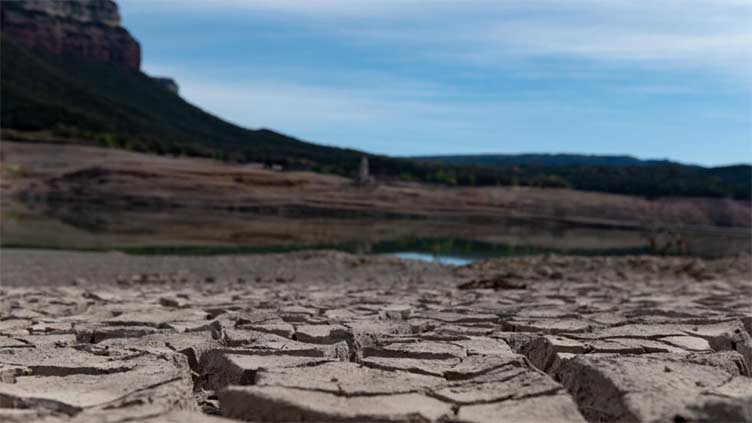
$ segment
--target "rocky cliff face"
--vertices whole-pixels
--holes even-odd
[[[116,64],[139,70],[141,58],[140,45],[121,24],[117,4],[110,0],[86,0],[64,1],[42,0],[25,0],[23,1],[0,1],[1,26],[3,36],[7,36],[19,42],[28,48],[44,50],[57,55],[74,55]]]

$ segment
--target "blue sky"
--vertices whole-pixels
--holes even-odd
[[[220,0],[208,1],[120,0],[123,23],[142,44],[144,72],[176,78],[185,99],[229,121],[249,128],[270,128],[309,141],[393,155],[480,153],[560,152],[598,154],[629,154],[644,158],[665,158],[707,165],[752,162],[752,0],[519,0],[434,1],[422,0]]]

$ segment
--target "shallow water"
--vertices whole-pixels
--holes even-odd
[[[459,266],[468,264],[474,261],[476,259],[449,255],[433,254],[422,253],[420,252],[407,251],[403,252],[400,252],[381,254],[387,256],[395,256],[404,259],[413,260],[428,261],[446,265],[450,265]]]

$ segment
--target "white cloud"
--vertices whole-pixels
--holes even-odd
[[[282,74],[276,78],[261,77],[233,78],[187,69],[183,66],[147,63],[146,68],[150,73],[173,75],[180,82],[182,95],[188,100],[229,121],[251,128],[267,127],[313,142],[358,148],[377,153],[412,154],[476,152],[560,151],[564,145],[559,136],[543,137],[553,128],[566,128],[566,132],[581,136],[579,149],[593,153],[618,154],[629,152],[618,145],[600,142],[601,138],[614,131],[638,134],[655,130],[674,131],[685,118],[685,114],[666,110],[656,115],[657,120],[644,127],[631,119],[630,111],[592,98],[553,98],[549,96],[516,96],[508,99],[481,95],[456,97],[456,88],[423,81],[405,80],[377,74],[331,75],[338,83],[292,82]],[[626,87],[605,82],[603,89],[614,97],[628,92],[642,96],[697,95],[696,87],[678,87],[656,83]],[[739,114],[706,116],[716,121],[739,123]],[[712,112],[714,108],[710,107],[696,113]]]
[[[436,87],[429,89],[429,85],[396,80],[393,85],[387,84],[371,87],[366,84],[354,86],[329,86],[311,83],[297,83],[281,80],[257,79],[250,81],[228,81],[189,77],[180,78],[186,88],[182,93],[186,98],[200,100],[200,104],[231,120],[250,126],[293,127],[313,125],[366,124],[372,125],[385,124],[399,120],[412,120],[416,126],[428,122],[432,125],[439,125],[451,115],[455,119],[503,109],[503,103],[489,103],[477,102],[468,109],[467,104],[455,105],[446,102],[442,91]],[[509,108],[520,107],[521,103],[508,103]]]
[[[696,71],[718,77],[734,79],[748,85],[752,74],[752,37],[747,33],[737,30],[699,35],[683,33],[639,32],[616,28],[558,26],[522,22],[491,29],[487,34],[478,37],[478,43],[484,47],[476,50],[471,58],[484,63],[502,62],[510,56],[534,58],[573,59],[585,61],[590,65],[610,66],[618,71],[637,69]]]
[[[507,67],[519,60],[546,58],[583,60],[597,64],[698,70],[741,80],[750,86],[752,70],[752,1],[742,0],[533,0],[511,1],[487,0],[463,1],[435,0],[323,0],[311,1],[289,0],[186,0],[179,3],[162,1],[126,0],[125,5],[131,13],[195,14],[291,20],[301,27],[340,37],[342,42],[356,43],[365,42],[397,47],[412,46],[417,60],[440,60],[457,63]]]
[[[426,142],[438,151],[459,151],[473,147],[456,143],[468,137],[488,141],[512,128],[522,131],[535,129],[527,126],[539,121],[565,115],[572,116],[583,112],[582,106],[552,102],[546,99],[508,99],[456,96],[455,88],[423,81],[399,79],[373,73],[332,76],[338,83],[292,82],[285,78],[266,78],[228,79],[220,75],[206,76],[205,72],[189,71],[183,66],[165,64],[145,63],[146,70],[151,74],[172,75],[179,81],[182,97],[212,113],[237,124],[252,128],[268,127],[311,141],[354,147],[376,152],[409,154],[429,151]],[[590,114],[601,113],[594,109],[583,111]],[[396,148],[393,143],[404,143]]]

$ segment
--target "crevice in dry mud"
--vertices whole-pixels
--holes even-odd
[[[164,413],[155,413],[151,414],[144,415],[131,417],[125,417],[121,419],[113,420],[108,420],[107,423],[119,423],[138,422],[151,419],[160,417]]]
[[[547,397],[557,395],[568,392],[562,387],[556,387],[548,390],[522,395],[517,395],[513,393],[488,400],[466,401],[458,402],[432,391],[425,392],[427,393],[425,394],[441,401],[451,403],[459,409],[462,407],[489,404],[502,403],[512,401],[521,401],[532,398]]]
[[[376,363],[370,362],[360,362],[359,364],[369,368],[394,372],[399,371],[415,374],[428,376],[441,377],[441,373],[434,373],[430,372],[417,368],[413,367],[405,368],[396,368],[388,366],[384,366]]]
[[[613,421],[638,421],[637,416],[632,415],[622,402],[624,397],[628,393],[622,391],[611,382],[607,377],[596,370],[582,367],[583,368],[568,368],[555,379],[562,384],[584,417],[590,422]]]
[[[83,408],[67,404],[63,402],[50,399],[40,398],[27,398],[6,394],[0,393],[0,408],[21,409],[41,409],[64,414],[71,417],[81,412]]]
[[[86,407],[87,408],[101,407],[105,409],[110,409],[121,408],[121,406],[113,406],[117,403],[133,395],[176,382],[180,381],[183,378],[180,376],[176,376],[176,377],[165,380],[134,390],[122,395],[119,397],[109,401]],[[107,404],[114,404],[111,406],[107,406]]]
[[[455,372],[449,370],[444,372],[444,379],[450,382],[462,382],[466,384],[478,384],[489,383],[487,382],[480,382],[474,381],[471,379],[509,367],[511,369],[519,369],[519,371],[501,379],[498,379],[494,382],[504,382],[513,379],[526,371],[521,365],[513,363],[506,363],[501,365],[482,370],[477,372],[462,374],[462,377],[457,377]]]
[[[122,373],[128,372],[134,368],[134,366],[100,367],[69,367],[49,365],[26,365],[31,371],[31,376],[36,377],[63,377],[75,375],[100,375]]]
[[[324,356],[312,356],[309,350],[286,350],[233,348],[214,348],[202,353],[203,357],[212,354],[228,354],[250,356],[287,356],[321,358],[319,361],[292,366],[289,368],[308,368],[320,366],[332,362]],[[204,404],[207,399],[216,398],[216,390],[206,390],[206,379],[212,375],[206,367],[207,363],[194,357],[195,367],[191,367],[192,372],[196,377],[192,378],[194,397],[198,408],[203,414],[212,415],[221,414],[221,409],[213,404]],[[257,386],[259,374],[262,369],[247,369],[242,372],[240,379],[234,384],[240,386]],[[188,357],[190,363],[193,353],[193,347],[188,347],[180,353]],[[305,389],[293,386],[279,385],[269,385],[298,389]],[[313,391],[325,392],[332,394],[332,391],[307,389]],[[209,395],[201,399],[199,392]]]
[[[620,420],[625,412],[618,412],[618,417],[611,411],[589,402],[592,395],[588,395],[584,393],[587,389],[592,388],[592,383],[586,384],[586,388],[579,387],[575,388],[576,385],[566,383],[562,379],[561,374],[553,373],[549,371],[555,358],[555,353],[546,359],[544,363],[545,368],[541,369],[529,357],[534,351],[529,348],[538,341],[544,339],[543,334],[526,340],[518,345],[515,351],[523,356],[530,368],[541,374],[551,378],[563,386],[556,388],[556,392],[560,394],[566,394],[573,400],[581,414],[590,422],[613,421]],[[585,378],[584,372],[575,372],[573,378]],[[628,421],[638,421],[633,416]],[[619,391],[614,387],[612,387],[614,391]],[[607,380],[604,376],[603,380],[607,382]]]

